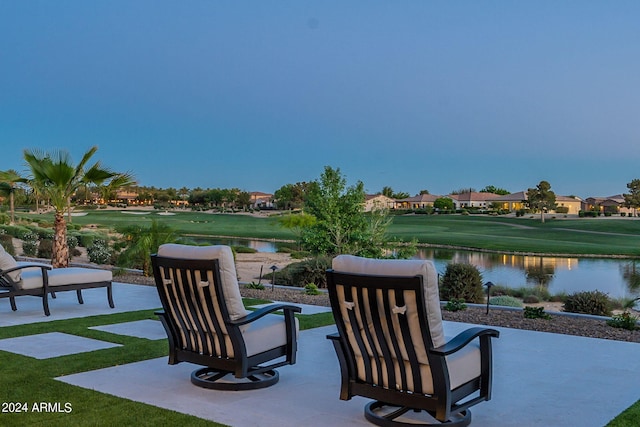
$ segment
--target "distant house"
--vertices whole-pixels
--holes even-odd
[[[491,203],[500,196],[493,193],[481,192],[467,192],[458,194],[446,196],[453,200],[455,209],[477,208],[484,209],[489,208]]]
[[[270,209],[274,207],[272,199],[273,199],[273,194],[266,193],[260,192],[250,192],[250,208],[257,209]]]
[[[500,196],[492,200],[494,202],[499,204],[499,208],[514,212],[518,210],[527,208],[526,202],[528,199],[527,194],[524,190],[519,192],[513,193],[506,195]],[[566,208],[568,214],[578,214],[582,207],[582,199],[571,196],[560,196],[556,195],[556,205],[559,207]]]
[[[556,196],[556,205],[559,207],[567,208],[567,214],[575,214],[577,215],[582,208],[582,203],[583,203],[582,199],[576,196]]]
[[[365,204],[364,208],[365,212],[369,212],[375,208],[380,208],[393,209],[395,208],[396,200],[388,197],[381,194],[375,195],[365,195]]]
[[[629,214],[634,213],[632,209],[625,206],[625,200],[622,194],[606,197],[590,197],[585,200],[583,209],[586,211],[594,211],[616,213],[622,213]]]
[[[500,209],[511,211],[511,212],[526,208],[527,195],[525,191],[518,192],[500,196],[494,199],[493,202],[498,203]]]
[[[432,207],[435,200],[439,198],[440,196],[433,195],[429,194],[420,194],[415,196],[403,199],[396,200],[396,204],[395,205],[397,209],[424,209],[427,207]]]

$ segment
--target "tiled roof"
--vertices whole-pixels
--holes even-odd
[[[415,196],[403,199],[398,200],[398,202],[419,203],[431,203],[435,201],[437,199],[441,197],[441,196],[434,195],[430,194],[420,194]]]

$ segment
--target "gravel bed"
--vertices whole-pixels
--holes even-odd
[[[504,310],[492,307],[487,315],[485,308],[470,307],[463,311],[454,312],[442,311],[443,319],[450,321],[529,330],[533,331],[546,332],[640,343],[640,330],[631,331],[612,327],[606,324],[606,318],[589,318],[548,312],[551,316],[551,320],[539,319],[524,319],[522,310]],[[307,295],[301,290],[276,287],[272,290],[270,286],[266,285],[264,290],[249,289],[241,286],[241,293],[243,297],[264,299],[314,305],[329,306],[328,294],[324,293],[317,295]],[[120,282],[153,285],[154,283],[152,278],[129,274],[116,276],[115,280]]]

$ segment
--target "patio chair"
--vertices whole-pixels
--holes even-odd
[[[327,271],[328,290],[338,332],[327,337],[333,343],[341,368],[341,400],[350,400],[354,395],[375,399],[365,407],[365,416],[368,421],[381,426],[405,426],[408,418],[419,425],[444,425],[466,426],[471,422],[470,406],[491,399],[492,353],[491,338],[500,336],[497,330],[475,327],[464,331],[448,342],[444,336],[438,291],[437,275],[432,262],[420,260],[373,260],[342,254],[333,260],[332,269]]]
[[[228,246],[191,246],[175,244],[166,244],[160,246],[157,254],[151,256],[154,276],[163,309],[158,314],[168,336],[169,346],[169,364],[173,365],[185,361],[204,366],[191,374],[191,382],[197,386],[221,390],[244,390],[268,387],[278,382],[279,375],[275,368],[296,363],[298,323],[293,313],[301,311],[299,307],[285,304],[273,304],[252,312],[244,308],[239,289],[232,251]],[[277,311],[283,311],[284,315],[273,314]]]

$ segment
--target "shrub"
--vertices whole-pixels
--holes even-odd
[[[620,328],[630,330],[635,330],[639,328],[637,324],[638,318],[627,311],[623,312],[623,313],[612,316],[606,323],[611,326],[616,328]]]
[[[440,287],[440,299],[445,300],[460,299],[470,303],[482,303],[484,299],[481,274],[475,266],[470,264],[456,263],[451,263],[447,265],[446,270],[441,280]]]
[[[39,239],[53,239],[54,235],[54,231],[52,229],[37,227],[33,227],[32,230],[35,234],[36,233]]]
[[[51,259],[53,254],[53,240],[51,239],[41,239],[38,245],[37,254],[38,259],[39,258],[48,259]]]
[[[94,243],[94,241],[98,239],[103,240],[107,238],[103,235],[98,233],[92,232],[86,232],[78,235],[79,243],[80,246],[87,248],[91,247]]]
[[[587,291],[579,292],[566,296],[566,297],[563,307],[563,311],[567,312],[606,316],[610,315],[611,309],[611,303],[608,295],[600,291],[597,290],[593,291]]]
[[[30,231],[22,233],[21,240],[23,240],[23,255],[31,257],[35,257],[37,253],[38,245],[38,238],[36,234]]]
[[[489,301],[491,305],[499,306],[516,307],[522,307],[522,302],[518,299],[514,297],[506,295],[491,297]]]
[[[244,254],[252,253],[256,253],[257,251],[256,249],[245,246],[233,246],[232,248],[235,253],[246,253]]]
[[[293,251],[290,253],[290,257],[293,259],[304,259],[312,255],[311,254],[311,253],[307,251]]]
[[[552,319],[550,315],[544,312],[544,307],[525,307],[524,310],[523,315],[524,313],[524,318],[531,319],[543,319],[547,320]]]
[[[101,239],[96,239],[93,243],[93,245],[87,248],[88,256],[89,260],[94,263],[99,264],[108,264],[111,260],[111,253],[109,249],[106,241]]]
[[[79,242],[77,236],[73,235],[67,235],[67,244],[70,251],[72,251],[78,246]]]
[[[444,307],[445,310],[448,311],[452,312],[463,311],[467,309],[467,305],[465,304],[464,300],[460,299],[452,299],[447,302]]]
[[[265,288],[265,286],[260,283],[252,282],[248,284],[246,284],[246,288],[251,289],[264,290]]]
[[[326,288],[326,271],[331,265],[331,258],[322,256],[307,259],[299,262],[290,264],[279,272],[276,272],[276,282],[283,285],[303,287],[303,284],[312,283],[316,284],[320,288]],[[273,273],[269,273],[268,277],[271,278]]]
[[[305,294],[310,295],[318,295],[321,293],[318,288],[314,283],[309,283],[304,287],[305,289]]]
[[[540,303],[540,299],[538,296],[534,295],[527,295],[523,297],[523,303],[530,304]]]
[[[7,253],[8,253],[13,256],[15,256],[15,248],[13,244],[13,241],[11,236],[3,233],[4,230],[0,230],[0,243]]]

